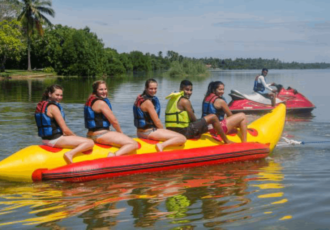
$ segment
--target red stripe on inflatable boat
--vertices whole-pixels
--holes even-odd
[[[39,147],[47,151],[54,153],[60,152],[62,149],[63,148],[57,148],[44,145],[39,145]]]
[[[93,151],[93,149],[89,150],[82,152],[83,154],[88,155],[92,153]]]
[[[210,147],[170,151],[148,154],[122,156],[109,158],[105,158],[94,160],[76,163],[50,170],[42,171],[42,180],[58,180],[74,182],[88,181],[98,179],[137,173],[149,172],[179,168],[199,166],[209,164],[225,163],[229,162],[259,159],[267,156],[270,150],[268,146],[256,143],[241,143],[239,144],[221,145]]]
[[[147,139],[139,139],[142,141],[149,144],[156,144],[160,142],[158,141]]]
[[[254,136],[258,136],[258,131],[257,130],[252,128],[248,128],[247,131],[248,131],[250,135]]]
[[[107,145],[96,143],[94,144],[102,148],[108,148],[106,149],[113,147],[111,145]]]

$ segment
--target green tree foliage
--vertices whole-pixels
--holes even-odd
[[[61,57],[63,68],[64,73],[59,69],[54,69],[59,73],[66,75],[90,76],[103,75],[105,71],[105,56],[104,45],[101,40],[97,38],[96,34],[90,32],[89,28],[87,26],[85,29],[75,30],[70,37],[67,37],[64,41],[62,45],[62,59]]]
[[[7,59],[13,59],[19,61],[21,57],[21,52],[26,48],[23,42],[22,43],[21,25],[18,21],[14,20],[10,21],[4,20],[0,22],[0,62],[2,71],[4,71],[5,65],[5,63]]]
[[[11,0],[0,0],[0,21],[7,20],[11,20],[17,17],[19,11],[19,7]]]
[[[32,55],[31,56],[31,62],[38,68],[53,67],[57,71],[61,72],[62,75],[64,73],[60,71],[68,72],[64,69],[68,68],[69,64],[66,56],[63,56],[64,52],[63,47],[66,42],[71,39],[76,30],[66,26],[57,25],[52,28],[48,27],[45,30],[44,36],[40,38],[37,37],[37,35],[32,35],[34,36],[31,42]]]
[[[48,67],[53,67],[58,74],[68,76],[68,75],[87,76],[101,76],[106,73],[108,68],[107,63],[107,51],[104,47],[103,41],[97,38],[96,34],[92,33],[88,27],[79,30],[65,26],[57,25],[52,29],[48,27],[45,31],[45,35],[39,40],[34,40],[31,46],[36,56],[33,56],[32,61],[39,65],[39,68]]]
[[[172,51],[168,51],[167,53],[167,57],[170,61],[171,62],[176,61],[180,61],[179,57],[180,55],[176,52]]]
[[[125,53],[121,53],[123,54],[119,54],[119,58],[121,62],[125,68],[127,72],[129,72],[133,71],[133,65],[129,57],[129,54]]]
[[[144,55],[142,52],[138,51],[131,51],[129,57],[133,66],[133,71],[139,72],[140,71],[150,71],[152,68],[151,63],[151,59],[150,55]]]
[[[124,65],[120,59],[120,57],[117,51],[113,49],[109,48],[107,48],[105,49],[106,59],[106,63],[107,61],[106,68],[106,75],[110,76],[119,75],[126,73],[126,69]]]
[[[45,14],[49,15],[53,17],[55,16],[55,11],[51,8],[52,2],[48,0],[20,0],[22,1],[16,0],[11,2],[15,2],[17,6],[20,6],[22,10],[18,17],[18,20],[21,21],[27,36],[28,58],[28,71],[31,71],[30,51],[31,49],[30,47],[32,34],[37,31],[39,35],[43,35],[44,31],[42,26],[46,24],[50,26],[53,24],[46,18]]]

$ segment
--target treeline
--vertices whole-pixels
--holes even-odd
[[[46,69],[46,71],[53,71],[60,75],[69,76],[67,75],[88,76],[100,76],[104,75],[109,76],[124,74],[128,72],[134,72],[158,70],[169,70],[172,62],[176,61],[185,62],[192,58],[186,58],[175,52],[169,50],[164,57],[161,51],[156,55],[148,53],[143,53],[139,51],[132,51],[129,53],[118,53],[115,49],[109,48],[105,48],[102,40],[98,38],[96,34],[91,32],[89,28],[80,29],[76,29],[66,26],[56,25],[51,28],[45,28],[44,33],[41,37],[37,34],[32,35],[30,46],[31,52],[31,61],[33,69]],[[6,61],[6,68],[13,69],[27,69],[27,54],[26,49],[21,49],[18,57],[17,51],[15,58],[7,54]],[[19,29],[17,20],[6,23],[2,22],[5,26],[15,25],[18,33]],[[21,33],[16,34],[21,37],[21,40],[25,40]]]
[[[283,62],[278,59],[273,59],[251,58],[237,58],[233,60],[231,59],[208,58],[201,59],[205,64],[211,65],[211,68],[232,69],[260,69],[264,68],[273,69],[319,69],[330,68],[330,63],[309,63],[287,62]]]
[[[277,59],[253,59],[249,58],[245,59],[241,58],[235,59],[203,58],[197,59],[195,58],[185,57],[174,51],[168,51],[164,55],[160,50],[157,55],[138,51],[132,51],[129,53],[119,53],[114,49],[105,47],[103,41],[87,27],[83,29],[76,29],[66,26],[57,25],[49,27],[45,27],[43,36],[40,36],[36,33],[32,34],[30,41],[30,48],[32,69],[42,69],[47,72],[55,72],[59,75],[70,76],[68,75],[83,76],[112,76],[123,75],[129,72],[134,72],[160,70],[169,70],[169,76],[175,77],[183,74],[188,75],[201,74],[206,71],[206,65],[210,68],[233,69],[259,69],[263,68],[276,69],[296,69],[319,68],[330,68],[330,63],[299,63],[295,62],[289,63],[282,62]],[[6,68],[11,69],[26,69],[28,61],[27,48],[25,44],[26,38],[21,31],[20,23],[15,20],[4,20],[0,22],[0,57],[2,69]]]
[[[47,69],[47,71],[54,70],[57,74],[62,75],[94,76],[105,75],[109,76],[121,74],[131,71],[148,71],[156,69],[165,69],[169,67],[169,62],[158,61],[164,57],[157,57],[148,53],[144,54],[139,51],[133,51],[129,53],[125,53],[119,54],[115,49],[105,48],[102,40],[98,38],[96,34],[91,32],[89,28],[80,29],[76,29],[60,25],[56,25],[51,28],[45,28],[42,38],[36,34],[33,35],[30,46],[31,50],[31,63],[33,69]],[[26,50],[22,50],[20,58],[8,58],[6,64],[6,68],[27,69],[27,59]]]

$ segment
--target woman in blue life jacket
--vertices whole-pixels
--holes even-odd
[[[137,149],[138,149],[138,143],[131,138],[124,134],[121,129],[120,125],[117,119],[112,111],[112,107],[110,102],[108,98],[108,92],[106,82],[99,80],[94,82],[92,86],[93,92],[89,97],[85,105],[84,110],[85,126],[88,130],[87,137],[91,139],[96,143],[115,146],[120,148],[115,153],[109,152],[108,157],[118,156],[129,153]],[[110,128],[111,124],[115,131],[111,131]]]
[[[203,117],[209,114],[216,114],[218,118],[225,133],[228,133],[237,128],[240,128],[241,132],[241,138],[242,142],[246,142],[247,138],[247,120],[245,114],[243,113],[232,114],[231,110],[230,110],[224,97],[223,96],[225,88],[224,84],[220,81],[210,82],[205,97],[203,101],[203,113],[202,117]]]
[[[275,83],[267,84],[265,80],[265,76],[266,77],[268,73],[268,69],[264,68],[263,68],[261,72],[261,75],[257,75],[254,82],[254,89],[253,87],[254,92],[256,92],[266,97],[271,99],[272,106],[274,107],[276,104],[276,94],[277,90],[270,87],[270,86],[274,86],[276,85]]]
[[[64,154],[64,158],[68,163],[72,163],[72,158],[77,154],[81,152],[87,151],[92,149],[94,145],[93,141],[83,137],[76,136],[67,126],[64,119],[65,118],[63,109],[59,103],[63,97],[63,88],[58,85],[52,85],[47,88],[44,93],[42,99],[38,104],[35,113],[35,119],[37,124],[38,130],[38,134],[42,139],[42,144],[52,147],[63,148],[67,148],[72,149]]]
[[[145,84],[145,89],[142,94],[138,96],[135,102],[133,107],[134,119],[134,124],[137,129],[137,136],[140,138],[162,141],[164,142],[156,144],[156,148],[158,152],[162,152],[165,147],[170,146],[175,146],[182,145],[186,142],[186,138],[183,135],[176,132],[165,129],[159,117],[160,113],[160,104],[158,98],[156,97],[157,89],[158,85],[156,79],[148,79]]]

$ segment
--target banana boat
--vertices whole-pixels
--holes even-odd
[[[96,144],[92,151],[80,153],[73,158],[73,164],[68,165],[63,156],[69,149],[54,148],[42,145],[33,145],[25,148],[11,155],[0,162],[0,179],[8,181],[29,182],[56,180],[62,181],[77,182],[87,181],[130,174],[148,172],[221,163],[259,159],[267,157],[272,151],[281,137],[285,122],[286,108],[285,104],[279,104],[276,108],[248,125],[247,143],[241,143],[240,133],[238,132],[227,135],[228,139],[236,143],[224,145],[220,137],[210,133],[203,134],[199,139],[190,139],[182,146],[168,147],[162,152],[157,152],[155,146],[158,142],[144,139],[134,138],[139,144],[139,149],[128,155],[107,158],[108,152],[115,152],[118,148],[113,146],[109,146]]]

